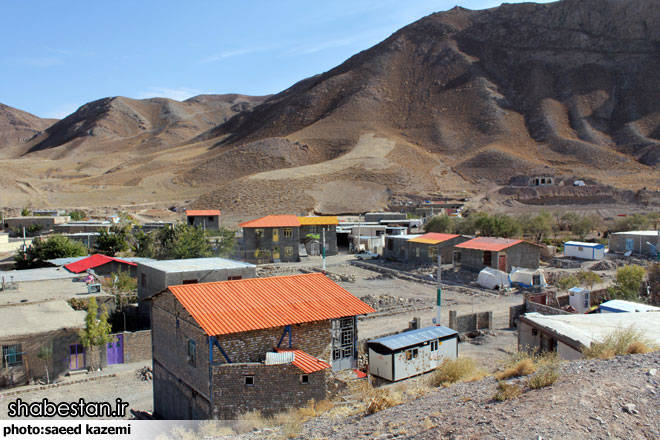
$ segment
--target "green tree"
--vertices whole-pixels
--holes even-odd
[[[94,347],[98,350],[113,339],[110,334],[111,330],[111,326],[108,322],[108,313],[105,307],[103,307],[100,314],[98,312],[98,305],[95,297],[91,297],[88,302],[87,313],[85,320],[85,327],[79,334],[82,345],[88,349]]]
[[[571,230],[572,234],[576,235],[580,240],[584,240],[589,233],[591,232],[601,223],[599,218],[595,216],[578,216],[575,220],[572,226]]]
[[[484,236],[509,238],[521,236],[522,230],[518,221],[512,217],[504,214],[496,214],[492,216],[484,212],[475,213],[474,224],[480,236]]]
[[[27,216],[31,216],[32,212],[31,211],[28,207],[24,207],[21,211],[21,216],[25,217]]]
[[[590,287],[588,288],[592,290],[594,285],[602,282],[602,278],[599,275],[592,271],[580,271],[577,275],[577,279],[579,280],[580,284],[586,287]]]
[[[85,219],[86,215],[84,211],[80,210],[73,210],[67,213],[67,215],[74,221],[80,221]]]
[[[150,258],[154,258],[156,252],[155,247],[155,242],[152,234],[144,232],[141,228],[135,228],[132,233],[132,243],[131,247],[133,251],[135,256],[140,257]]]
[[[643,267],[635,265],[627,265],[617,270],[613,286],[609,288],[609,292],[612,297],[632,301],[638,300],[646,275],[646,271]]]
[[[164,228],[159,231],[157,237],[158,246],[157,257],[160,259],[183,259],[209,257],[212,253],[204,232],[201,228],[197,228],[191,225],[180,223],[171,228]]]
[[[115,225],[110,228],[110,231],[102,230],[100,231],[98,236],[94,245],[94,250],[95,252],[110,256],[114,256],[118,253],[128,249],[127,234],[127,228]]]
[[[651,223],[645,215],[641,214],[635,214],[635,215],[623,217],[618,219],[615,223],[610,229],[611,232],[620,232],[637,230],[641,230],[645,229],[649,227]]]
[[[548,211],[543,211],[535,216],[523,215],[518,217],[518,222],[524,234],[532,237],[538,244],[552,232],[553,222],[552,216]]]
[[[452,218],[446,215],[438,215],[431,218],[424,226],[424,232],[448,233],[452,233],[455,231],[455,227],[454,222]]]
[[[52,259],[74,257],[87,255],[87,250],[84,244],[60,235],[55,235],[45,240],[38,237],[33,240],[31,245],[24,251],[20,251],[14,256],[15,266],[16,269],[25,269],[42,267],[47,265],[46,261]]]
[[[44,364],[46,375],[47,383],[50,383],[49,375],[49,371],[48,367],[52,358],[53,354],[53,350],[51,346],[42,346],[37,353],[37,358],[41,360]]]
[[[658,306],[660,306],[660,263],[656,263],[649,266],[648,271],[648,281],[650,298],[648,299],[651,304]]]
[[[575,287],[579,285],[579,281],[577,277],[573,275],[565,275],[558,279],[555,283],[555,284],[559,289],[563,290],[567,290],[573,287]]]
[[[213,247],[212,251],[215,256],[222,257],[230,257],[234,249],[236,231],[224,227],[220,227],[217,231],[213,230],[206,230],[207,235],[211,237],[212,247]]]

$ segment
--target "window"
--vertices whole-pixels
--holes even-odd
[[[428,258],[429,256],[434,262],[437,257],[437,248],[433,246],[432,246],[428,248]]]
[[[418,258],[420,257],[420,250],[417,246],[415,249],[415,257]]]
[[[300,379],[301,384],[306,385],[304,384],[309,384],[309,376],[307,375],[302,375],[301,374]]]
[[[254,386],[254,376],[252,375],[247,375],[245,376],[244,377],[244,382],[246,386]]]
[[[292,228],[284,228],[283,231],[283,236],[286,237],[291,237],[292,235]]]
[[[142,273],[141,276],[141,285],[142,287],[146,287],[147,285],[147,279],[146,274]]]
[[[483,265],[488,266],[490,266],[492,263],[492,252],[490,251],[484,251],[483,254]]]
[[[585,249],[581,246],[578,246],[578,251],[581,252]]]
[[[435,341],[431,341],[430,346],[430,351],[437,351],[438,349],[438,342],[436,339]]]
[[[21,344],[14,344],[16,345],[3,346],[3,367],[13,367],[22,365],[22,351]]]
[[[213,216],[209,216],[208,219],[209,222],[213,222],[214,221],[214,217]]]
[[[242,278],[242,276],[238,275],[240,276],[230,276],[229,275],[228,280],[241,280]]]
[[[626,251],[632,251],[634,248],[634,240],[632,239],[626,239]]]
[[[387,249],[390,251],[394,250],[393,249],[393,241],[392,239],[388,239],[387,242]]]
[[[264,230],[261,228],[256,228],[255,231],[255,235],[258,239],[259,238],[263,237],[264,233]]]
[[[191,340],[188,340],[188,354],[187,359],[189,364],[193,366],[193,367],[196,366],[196,345],[195,341]]]
[[[406,350],[405,355],[406,361],[409,361],[413,359],[417,358],[419,353],[417,348],[413,349]]]
[[[317,231],[317,227],[315,225],[311,225],[310,227],[309,225],[309,232],[312,233],[316,233]]]
[[[276,242],[279,241],[279,229],[275,228],[273,229],[272,230],[272,241]]]
[[[289,246],[288,246],[284,248],[285,257],[286,256],[290,257],[293,256],[293,247]]]
[[[191,279],[187,280],[183,280],[182,283],[183,284],[197,284],[198,282],[198,280],[196,279]]]

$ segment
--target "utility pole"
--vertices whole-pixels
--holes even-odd
[[[323,262],[322,271],[325,275],[326,271],[326,259],[325,240],[325,228],[322,228],[322,260]]]
[[[436,307],[436,312],[435,325],[440,327],[441,323],[441,298],[442,294],[441,289],[441,273],[442,269],[441,264],[441,253],[438,248],[437,263],[437,284]]]
[[[357,249],[357,253],[361,252],[360,251],[361,235],[361,216],[362,215],[358,214],[358,232]]]

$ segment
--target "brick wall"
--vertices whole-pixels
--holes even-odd
[[[169,420],[194,419],[209,419],[211,414],[210,405],[210,401],[204,396],[195,391],[186,381],[186,378],[177,377],[169,372],[158,362],[154,360],[153,369],[153,380],[154,412],[158,417]]]
[[[448,327],[455,330],[459,333],[465,333],[482,329],[492,329],[492,313],[491,311],[458,316],[456,311],[450,310],[449,315],[449,323]]]
[[[151,330],[142,330],[144,331],[130,332],[126,332],[122,333],[124,338],[124,363],[130,363],[148,360],[152,358],[152,351]]]
[[[213,371],[214,407],[213,418],[220,419],[230,419],[248,411],[257,410],[268,416],[291,407],[298,407],[302,406],[311,399],[322,400],[327,396],[326,371],[307,374],[291,364],[273,365],[265,365],[258,363],[244,363],[242,364],[230,364],[214,367]],[[254,385],[250,386],[245,384],[245,376],[253,376]],[[305,384],[301,382],[301,375],[306,375],[309,383]]]

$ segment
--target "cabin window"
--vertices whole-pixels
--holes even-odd
[[[414,359],[417,358],[419,353],[417,348],[413,349],[406,350],[405,355],[406,361],[409,361]]]
[[[585,249],[581,246],[578,246],[578,251],[581,252]]]
[[[275,242],[279,241],[279,229],[275,228],[273,229],[272,230],[272,240]]]
[[[22,365],[22,349],[21,344],[15,344],[13,345],[3,346],[2,355],[3,353],[3,367],[13,367]]]
[[[304,385],[309,384],[309,376],[307,375],[301,375],[300,378],[300,383]]]
[[[191,339],[189,340],[188,341],[188,350],[187,359],[189,364],[194,367],[196,366],[196,342]]]
[[[433,246],[432,246],[428,248],[428,257],[429,257],[433,260],[435,260],[437,257],[437,248]]]
[[[283,236],[286,237],[291,237],[292,235],[292,228],[284,228],[283,231]]]
[[[247,375],[245,376],[244,377],[244,382],[245,386],[254,386],[255,382],[254,381],[254,376],[252,375]]]
[[[437,351],[438,349],[438,342],[436,339],[435,341],[431,341],[430,346],[430,351]]]

